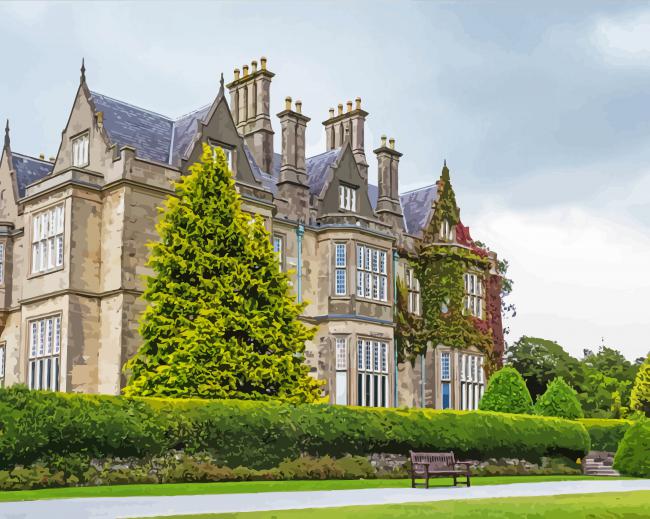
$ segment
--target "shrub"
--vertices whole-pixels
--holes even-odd
[[[614,461],[614,467],[623,474],[631,476],[646,478],[650,478],[650,420],[642,419],[631,426],[627,431],[616,453]]]
[[[616,452],[621,441],[632,423],[627,420],[601,419],[581,419],[580,421],[586,429],[591,439],[591,450],[599,451]]]
[[[544,416],[551,416],[569,419],[574,419],[583,418],[584,414],[575,390],[565,382],[562,377],[558,377],[549,383],[544,394],[540,395],[537,400],[535,406],[535,413]]]
[[[630,405],[632,409],[642,412],[648,417],[650,417],[650,353],[638,370],[631,395]]]
[[[490,378],[486,391],[479,404],[479,409],[487,411],[492,411],[509,413],[530,414],[532,411],[532,399],[523,377],[515,368],[509,367],[505,367],[498,371]]]
[[[29,465],[41,459],[56,455],[64,457],[78,455],[90,458],[144,458],[158,456],[180,449],[188,454],[208,452],[219,466],[265,469],[276,466],[286,459],[295,459],[302,455],[340,457],[378,453],[407,454],[409,450],[453,451],[460,457],[475,459],[514,457],[534,461],[543,456],[564,455],[574,459],[583,456],[589,449],[589,436],[581,424],[553,418],[474,411],[439,411],[423,409],[379,409],[307,404],[297,405],[269,402],[221,400],[134,398],[42,392],[13,387],[0,391],[0,470],[20,464]]]

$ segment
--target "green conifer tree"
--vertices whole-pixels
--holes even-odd
[[[537,398],[535,405],[535,414],[545,416],[551,416],[569,419],[576,419],[584,417],[584,412],[578,399],[576,391],[564,381],[563,377],[557,377],[549,383],[545,392]]]
[[[650,417],[650,354],[649,354],[638,370],[631,395],[630,403],[632,409],[643,412],[646,416]]]
[[[149,264],[155,275],[148,278],[144,297],[149,303],[142,317],[140,331],[143,341],[141,348],[124,366],[130,380],[122,392],[128,396],[264,399],[276,398],[291,402],[312,402],[320,396],[320,383],[310,376],[304,360],[305,341],[312,339],[315,332],[297,319],[303,308],[289,293],[289,279],[279,268],[279,263],[261,217],[252,218],[244,212],[223,152],[204,145],[201,161],[190,167],[190,173],[175,185],[176,195],[167,200],[157,227],[160,241],[153,244]]]
[[[490,377],[486,391],[479,403],[479,410],[524,414],[530,414],[532,411],[532,400],[529,391],[523,378],[517,370],[511,367],[505,367],[495,373]]]

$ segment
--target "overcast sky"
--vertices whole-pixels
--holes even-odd
[[[13,150],[25,153],[55,155],[78,83],[80,60],[85,56],[90,89],[173,117],[210,103],[217,91],[221,71],[231,81],[233,68],[265,55],[273,73],[271,113],[280,112],[285,95],[303,100],[303,112],[313,119],[308,127],[308,156],[324,150],[323,122],[329,107],[360,96],[367,111],[366,146],[373,180],[377,169],[372,152],[382,133],[395,137],[403,156],[399,170],[402,191],[429,184],[438,179],[443,159],[447,159],[465,224],[470,226],[472,234],[510,261],[518,316],[510,322],[510,342],[524,334],[556,340],[575,355],[604,342],[632,359],[647,354],[650,344],[650,3],[634,2],[488,2],[339,2],[267,2],[229,3],[0,3],[0,118],[11,118]]]

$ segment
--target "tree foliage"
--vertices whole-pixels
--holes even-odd
[[[150,303],[143,314],[140,331],[144,343],[136,354],[124,367],[131,376],[123,394],[130,396],[154,396],[259,399],[277,398],[294,402],[312,402],[320,395],[319,383],[308,374],[309,368],[304,362],[305,342],[313,337],[314,332],[298,320],[302,308],[289,293],[289,280],[281,271],[261,216],[253,218],[243,211],[224,154],[205,145],[201,161],[190,168],[190,172],[175,185],[175,195],[167,200],[157,227],[160,240],[153,244],[149,264],[155,275],[148,277],[144,298]]]
[[[584,414],[575,390],[565,382],[561,376],[552,381],[548,386],[546,392],[539,396],[535,404],[535,413],[544,416],[551,416],[569,419],[574,419],[583,418]]]
[[[645,413],[646,416],[650,417],[650,353],[638,370],[631,395],[631,407],[635,410]]]
[[[487,388],[479,404],[479,410],[524,414],[528,414],[532,412],[532,401],[531,396],[521,375],[516,369],[506,366],[493,374],[489,380]]]
[[[633,476],[644,478],[650,478],[650,420],[646,419],[641,419],[632,425],[627,431],[617,450],[614,461],[614,467],[624,475]]]

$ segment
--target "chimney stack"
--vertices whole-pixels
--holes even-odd
[[[292,97],[285,97],[285,110],[277,114],[282,128],[282,159],[279,177],[277,184],[278,188],[277,197],[290,206],[285,210],[299,220],[308,221],[309,213],[309,191],[305,161],[306,157],[306,143],[305,139],[306,125],[311,119],[302,114],[302,102],[296,99],[295,110],[292,110]]]
[[[267,59],[263,56],[260,60],[261,67],[259,69],[257,60],[251,63],[252,72],[249,73],[249,65],[243,65],[241,76],[238,67],[234,71],[234,80],[227,85],[231,100],[231,109],[237,129],[244,138],[257,164],[262,171],[269,173],[272,169],[273,155],[273,133],[270,114],[270,85],[274,74],[267,69]]]
[[[347,112],[344,112],[342,103],[338,103],[338,113],[334,115],[334,109],[329,109],[329,118],[324,123],[326,134],[326,151],[333,149],[342,147],[347,139],[350,141],[351,148],[360,171],[362,177],[367,181],[368,175],[368,164],[365,157],[364,140],[364,132],[365,120],[368,114],[361,107],[361,98],[357,97],[353,108],[353,101],[347,101]]]
[[[381,136],[381,146],[373,151],[377,155],[378,167],[378,199],[375,213],[376,212],[379,218],[386,223],[392,226],[394,230],[399,230],[404,231],[402,211],[399,196],[399,177],[398,173],[399,159],[403,154],[395,150],[395,138],[388,139],[389,146],[386,146],[386,135]]]

